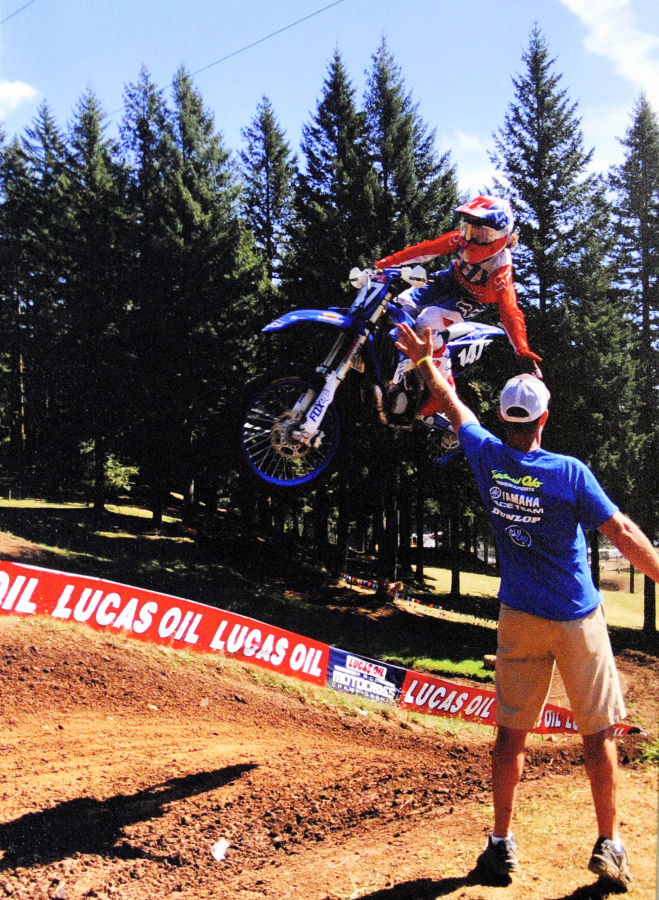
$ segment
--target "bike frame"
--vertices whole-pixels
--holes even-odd
[[[373,333],[380,318],[386,310],[396,324],[405,322],[413,328],[414,320],[406,311],[391,303],[390,284],[401,277],[399,268],[391,268],[368,276],[367,280],[350,307],[345,313],[337,309],[302,309],[289,312],[265,326],[262,331],[270,334],[304,322],[328,324],[341,330],[329,353],[315,370],[326,379],[321,391],[308,391],[298,399],[293,410],[299,414],[301,426],[297,436],[302,442],[311,443],[318,431],[327,410],[332,403],[337,390],[362,350],[367,353],[375,375],[375,382],[381,390],[384,385],[381,367],[373,339]],[[456,375],[479,359],[484,349],[496,335],[505,335],[503,329],[492,326],[470,323],[461,331],[461,325],[453,326],[456,338],[448,340],[450,351],[456,363]]]

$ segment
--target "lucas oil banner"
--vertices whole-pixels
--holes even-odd
[[[495,726],[495,695],[494,691],[456,683],[435,676],[407,671],[402,690],[400,704],[401,708],[425,714],[457,718],[481,724]],[[547,704],[544,709],[541,723],[533,732],[540,734],[573,733],[578,731],[570,712],[559,707]]]
[[[48,616],[59,620],[84,624],[96,630],[128,635],[144,642],[207,653],[218,653],[321,686],[325,686],[330,646],[245,617],[192,601],[98,579],[0,561],[0,613]]]
[[[120,633],[145,642],[181,649],[220,654],[298,679],[424,714],[455,717],[495,727],[494,692],[412,671],[344,651],[255,620],[196,602],[95,578],[0,561],[0,615],[44,616],[112,633]],[[574,733],[577,729],[569,710],[546,705],[538,733]],[[620,723],[614,729],[620,736],[639,729]]]

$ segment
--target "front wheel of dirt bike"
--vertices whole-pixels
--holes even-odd
[[[338,448],[340,432],[340,423],[335,404],[329,406],[317,432],[309,442],[302,441],[299,436],[303,413],[296,411],[302,398],[316,396],[322,388],[323,379],[315,373],[290,373],[274,378],[266,377],[253,384],[243,405],[240,435],[241,448],[247,464],[256,475],[268,483],[279,486],[292,486],[304,484],[319,476],[332,461]]]

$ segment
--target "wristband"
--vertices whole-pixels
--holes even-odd
[[[416,364],[416,367],[420,367],[420,365],[424,362],[430,361],[432,363],[433,359],[431,355],[425,355],[425,356],[418,360]]]

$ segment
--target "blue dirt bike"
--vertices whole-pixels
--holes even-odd
[[[412,327],[415,321],[405,307],[410,306],[393,296],[393,287],[404,280],[411,284],[418,283],[418,270],[389,268],[382,271],[352,270],[349,280],[360,291],[349,309],[304,309],[289,312],[265,326],[263,332],[272,333],[309,323],[331,327],[339,332],[328,354],[316,368],[298,367],[275,376],[265,375],[250,385],[242,408],[240,440],[244,459],[255,474],[272,485],[293,486],[309,482],[325,470],[336,455],[341,435],[341,416],[335,396],[350,372],[361,380],[359,395],[371,408],[378,423],[398,429],[418,429],[423,432],[433,458],[439,465],[448,462],[458,451],[457,439],[447,419],[439,413],[421,420],[419,414],[427,394],[420,374],[395,347],[395,325],[404,321]],[[451,356],[454,375],[458,377],[481,358],[484,349],[497,337],[506,335],[502,328],[464,321],[450,326],[443,336]]]

